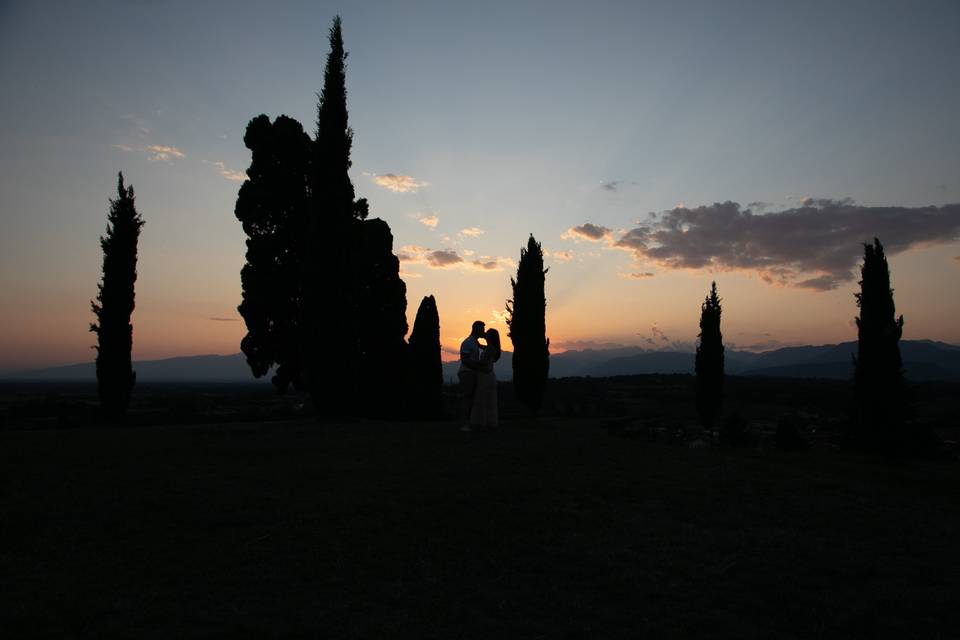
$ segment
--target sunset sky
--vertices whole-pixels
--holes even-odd
[[[341,14],[348,57],[347,80],[355,189],[392,228],[406,286],[410,321],[423,295],[437,295],[444,347],[456,346],[475,318],[506,331],[502,315],[521,246],[532,232],[547,254],[547,327],[553,351],[611,344],[692,349],[702,300],[714,278],[724,300],[723,331],[727,346],[757,350],[856,339],[854,297],[861,243],[877,235],[888,249],[898,311],[906,316],[904,338],[960,342],[960,33],[958,1],[698,2],[135,2],[0,2],[0,200],[1,372],[93,359],[90,305],[100,274],[99,242],[119,169],[136,190],[138,208],[146,222],[140,241],[134,359],[237,351],[245,328],[237,312],[245,237],[232,209],[251,156],[241,140],[248,120],[259,114],[294,116],[312,133],[332,16]]]

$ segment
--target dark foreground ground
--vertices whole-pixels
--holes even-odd
[[[0,432],[0,631],[2,637],[419,637],[423,638],[780,637],[957,637],[960,632],[960,464],[950,459],[893,463],[840,451],[825,437],[806,452],[779,453],[762,438],[743,448],[691,448],[690,439],[657,436],[684,420],[668,412],[640,430],[610,427],[642,421],[556,414],[536,425],[510,414],[499,433],[461,434],[454,423],[395,423],[364,421],[320,426],[307,417],[264,422],[78,428],[11,426]]]

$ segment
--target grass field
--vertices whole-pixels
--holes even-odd
[[[536,427],[510,417],[497,433],[464,434],[452,422],[396,424],[366,421],[321,426],[309,419],[224,424],[0,431],[0,634],[4,637],[231,637],[428,638],[783,637],[958,637],[960,633],[960,468],[955,461],[915,461],[895,464],[822,447],[791,454],[756,447],[704,449],[613,435],[595,418],[555,417]]]

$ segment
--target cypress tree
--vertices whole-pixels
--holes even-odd
[[[531,233],[526,249],[522,248],[516,278],[511,278],[512,299],[507,302],[509,335],[514,347],[512,359],[514,388],[517,399],[535,414],[540,410],[549,371],[549,341],[545,334],[545,275],[549,269],[544,269],[542,248]]]
[[[329,33],[330,51],[326,63],[323,88],[319,96],[316,135],[314,140],[310,175],[311,205],[304,235],[305,239],[303,288],[305,372],[314,403],[321,415],[339,415],[351,412],[360,371],[358,334],[355,322],[357,306],[354,246],[355,222],[367,216],[366,200],[354,201],[354,189],[348,174],[351,165],[350,154],[353,133],[349,126],[346,104],[345,69],[346,54],[343,42],[340,17],[336,16]]]
[[[858,331],[857,353],[854,358],[855,372],[856,420],[854,437],[861,446],[880,449],[892,453],[904,442],[905,403],[902,370],[902,361],[898,343],[902,335],[903,315],[897,318],[887,261],[880,241],[875,238],[873,244],[864,244],[864,260],[861,269],[860,292],[854,295],[860,312],[856,320]]]
[[[281,393],[292,383],[297,388],[302,388],[300,319],[302,268],[298,247],[307,211],[308,197],[307,180],[310,156],[310,139],[299,122],[286,116],[280,116],[272,124],[266,115],[260,115],[248,123],[243,142],[253,153],[247,181],[241,186],[234,211],[247,236],[246,262],[241,271],[243,300],[238,309],[246,324],[247,333],[241,342],[241,347],[254,376],[260,378],[277,364],[273,382]]]
[[[393,238],[388,223],[379,219],[354,221],[353,228],[355,261],[352,271],[354,278],[352,293],[356,302],[356,315],[352,326],[357,337],[359,367],[358,374],[363,379],[357,381],[356,389],[362,389],[364,397],[358,405],[359,412],[378,417],[397,417],[405,403],[403,385],[398,383],[396,371],[406,371],[407,346],[403,340],[408,328],[406,317],[406,286],[399,276],[399,261],[392,251]]]
[[[97,300],[90,303],[97,322],[90,324],[90,330],[97,334],[96,372],[101,409],[107,420],[118,420],[126,413],[136,378],[131,361],[133,333],[131,318],[135,305],[135,287],[138,238],[144,222],[136,210],[133,186],[125,187],[122,173],[118,174],[117,199],[111,199],[106,234],[99,239],[103,251],[102,280],[98,285]]]
[[[433,419],[442,416],[442,389],[443,379],[441,355],[439,315],[434,295],[424,297],[418,309],[409,341],[411,392],[412,406],[415,417]]]
[[[696,350],[695,369],[696,408],[704,425],[709,431],[712,440],[714,436],[714,426],[723,401],[724,369],[724,349],[720,327],[722,310],[715,281],[701,306],[699,342]]]

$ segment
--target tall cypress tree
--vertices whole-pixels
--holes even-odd
[[[721,331],[721,306],[715,281],[701,306],[699,343],[696,350],[695,362],[696,384],[696,408],[705,427],[710,431],[711,439],[713,439],[715,422],[722,406],[724,378],[724,350]]]
[[[307,179],[311,152],[310,139],[299,122],[286,116],[280,116],[272,124],[266,115],[259,115],[248,124],[243,141],[252,154],[247,181],[241,186],[234,211],[247,236],[246,262],[241,271],[243,300],[238,309],[246,324],[247,333],[241,342],[241,348],[255,377],[264,376],[272,366],[278,365],[272,381],[282,393],[291,384],[302,389],[300,318],[302,269],[299,249],[308,203]]]
[[[861,269],[860,292],[855,295],[860,314],[856,319],[858,330],[858,344],[854,375],[857,412],[854,436],[860,445],[892,452],[904,442],[905,403],[902,372],[902,362],[899,346],[904,321],[902,315],[897,319],[887,260],[881,242],[875,238],[873,244],[864,244],[864,261]]]
[[[411,392],[412,406],[415,417],[430,419],[438,418],[442,413],[442,389],[443,379],[441,355],[439,316],[434,296],[430,295],[423,298],[418,310],[409,341]]]
[[[513,298],[507,302],[509,335],[514,347],[512,359],[514,388],[517,399],[535,414],[540,410],[549,371],[549,341],[545,334],[545,275],[549,269],[544,269],[542,248],[531,233],[526,249],[522,248],[516,278],[511,280]]]
[[[358,302],[355,292],[354,257],[355,222],[367,216],[366,200],[354,201],[354,189],[348,174],[351,165],[350,154],[353,133],[349,126],[346,104],[345,65],[346,58],[340,20],[337,15],[329,32],[330,51],[326,63],[323,88],[319,96],[316,135],[314,142],[310,175],[311,204],[305,234],[303,293],[305,370],[314,404],[321,414],[334,416],[352,411],[360,370],[358,334],[355,322]]]
[[[111,199],[106,234],[99,239],[103,252],[102,281],[98,284],[97,300],[90,303],[97,322],[90,324],[90,330],[98,335],[96,371],[101,409],[108,420],[118,420],[126,413],[136,378],[131,361],[133,331],[131,316],[135,306],[135,291],[138,238],[144,222],[136,210],[133,186],[125,187],[122,173],[118,173],[117,200]]]

